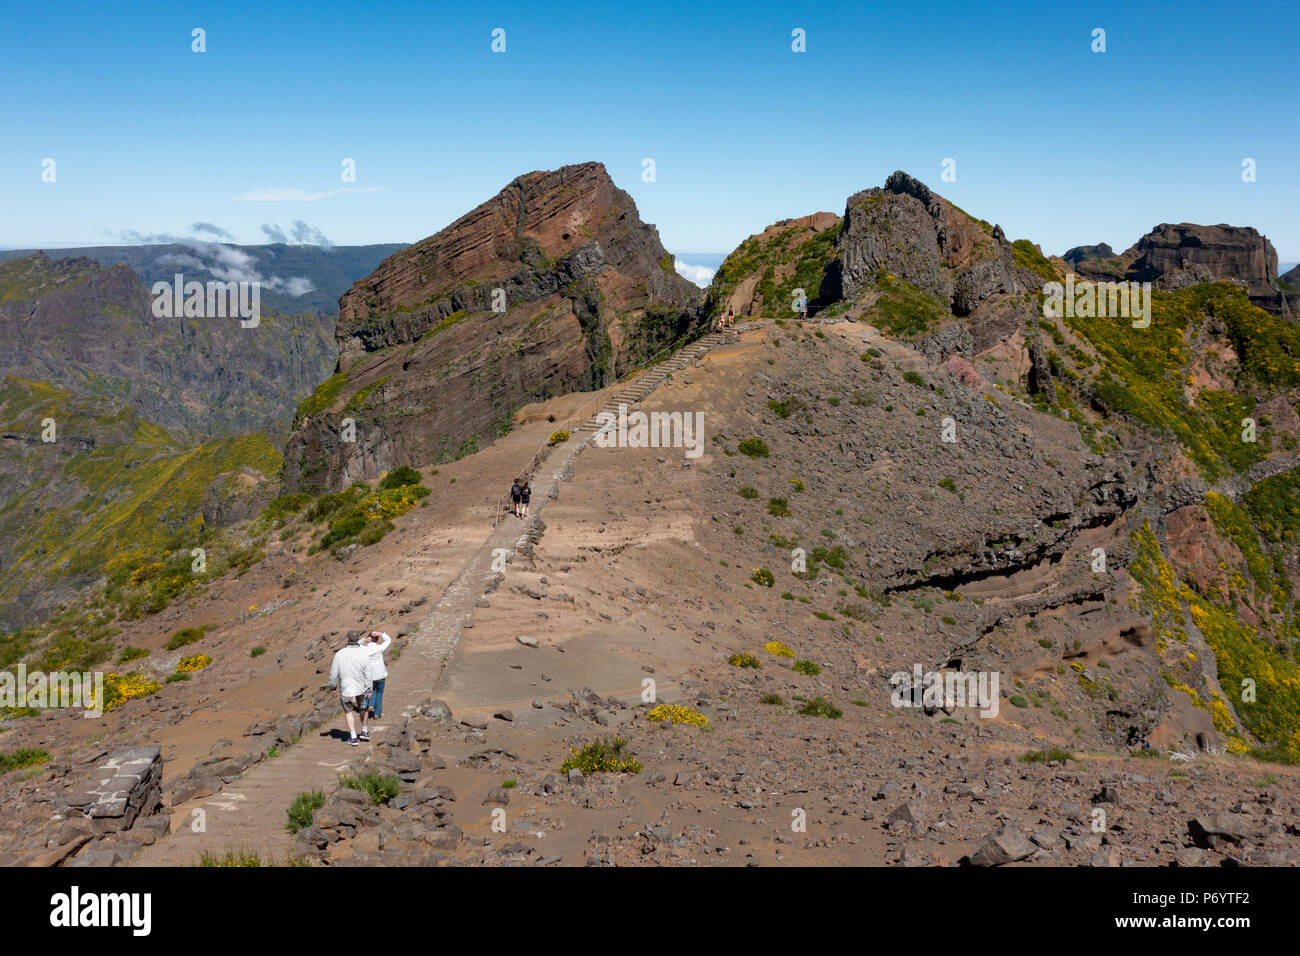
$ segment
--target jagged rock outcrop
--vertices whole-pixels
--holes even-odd
[[[1137,254],[1127,273],[1130,280],[1155,282],[1159,287],[1172,290],[1207,281],[1234,280],[1243,283],[1251,294],[1272,294],[1271,283],[1277,278],[1277,253],[1269,240],[1251,227],[1238,227],[1221,224],[1210,226],[1181,223],[1159,225],[1140,239],[1126,255]]]
[[[883,186],[866,190],[849,197],[834,256],[827,265],[819,301],[853,300],[882,274],[896,276],[934,297],[956,315],[967,315],[994,294],[1024,291],[1015,265],[1012,247],[999,227],[976,221],[905,172],[895,171]]]
[[[496,437],[519,405],[576,390],[596,389],[702,327],[701,291],[676,273],[654,227],[641,221],[631,197],[612,182],[602,163],[587,163],[523,176],[443,230],[389,258],[340,299],[338,371],[300,409],[285,455],[284,482],[289,488],[332,489],[402,464],[422,464],[466,454]],[[356,434],[342,431],[348,418]]]

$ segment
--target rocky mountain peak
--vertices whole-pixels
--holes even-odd
[[[600,387],[701,325],[700,290],[677,274],[654,226],[643,222],[631,197],[615,185],[602,163],[591,162],[524,174],[441,231],[393,255],[341,297],[337,336],[340,356],[337,372],[304,406],[286,452],[285,479],[290,486],[325,487],[373,475],[399,464],[457,457],[494,438],[521,404],[566,392]],[[357,442],[338,441],[338,421],[345,406],[358,424]]]

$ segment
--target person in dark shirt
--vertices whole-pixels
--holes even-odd
[[[514,514],[518,518],[522,518],[521,509],[521,504],[522,488],[519,480],[517,478],[512,485],[510,491],[512,505]]]
[[[528,516],[532,490],[530,484],[525,480],[524,484],[521,490],[522,517],[527,518]]]

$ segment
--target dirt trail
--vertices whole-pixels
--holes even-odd
[[[316,788],[329,789],[349,765],[365,758],[367,745],[348,747],[342,714],[277,756],[260,762],[217,794],[184,803],[171,809],[172,835],[135,855],[130,864],[138,866],[194,865],[205,851],[218,855],[255,846],[263,857],[281,862],[289,858],[293,839],[284,826],[287,807],[298,794]],[[574,462],[587,445],[595,426],[592,419],[580,426],[571,443],[541,453],[533,483],[532,515],[523,523],[506,513],[482,540],[464,542],[465,564],[404,647],[400,660],[402,678],[386,694],[386,718],[371,726],[372,747],[383,741],[385,730],[435,697],[446,666],[467,627],[471,627],[475,605],[493,590],[503,574],[498,568],[542,534],[542,516],[548,503],[558,497],[561,482],[572,476]],[[694,343],[621,389],[615,390],[606,408],[635,404],[655,390],[672,373],[698,358],[724,337],[714,335]],[[502,707],[527,708],[528,701],[503,700],[485,704],[484,692],[512,693],[513,687],[477,687],[470,713],[488,714]],[[626,688],[627,674],[610,674],[611,684],[601,692],[635,694],[635,685]]]

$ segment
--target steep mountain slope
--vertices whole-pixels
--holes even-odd
[[[263,434],[220,437],[201,442],[162,429],[123,404],[107,399],[82,397],[64,390],[7,376],[0,380],[0,562],[7,570],[0,584],[0,626],[11,628],[40,621],[56,606],[76,596],[83,587],[126,576],[169,550],[201,543],[204,496],[220,475],[247,468],[264,479],[279,470],[281,456]]]
[[[1161,650],[1199,640],[1190,657],[1165,656],[1158,673],[1184,696],[1171,698],[1173,710],[1214,716],[1200,740],[1242,749],[1247,739],[1300,756],[1300,710],[1286,702],[1300,636],[1295,600],[1297,555],[1285,531],[1298,519],[1292,509],[1300,447],[1300,326],[1258,308],[1276,268],[1270,244],[1251,229],[1194,226],[1160,227],[1122,257],[1112,257],[1108,246],[1080,247],[1053,263],[1028,241],[1006,242],[999,228],[969,216],[903,173],[895,173],[884,186],[851,196],[832,251],[815,283],[815,314],[866,321],[916,350],[902,364],[925,381],[936,364],[993,402],[1013,400],[1072,423],[1092,454],[1110,457],[1107,473],[1131,475],[1116,498],[1135,535],[1142,528],[1133,586]],[[1156,282],[1150,328],[1134,328],[1128,316],[1045,317],[1042,288],[1073,266],[1093,278]],[[954,583],[1000,574],[1027,574],[1044,556],[1041,540],[1028,559],[996,572],[1003,555],[945,545],[922,556],[929,580]],[[736,288],[755,285],[764,268],[751,239],[719,271],[709,301],[730,301]],[[1269,673],[1271,706],[1247,706],[1240,689],[1218,683],[1214,655],[1224,658],[1217,669],[1236,678]],[[1061,529],[1096,522],[1078,502],[1051,519]],[[1180,615],[1160,616],[1161,601],[1182,606]],[[893,529],[890,541],[907,541],[911,529]],[[953,417],[956,428],[970,421],[970,409]],[[763,235],[780,236],[790,228],[780,223]],[[1006,538],[983,527],[983,541]],[[1155,712],[1143,704],[1128,713]]]
[[[52,259],[40,253],[0,264],[0,372],[127,404],[148,419],[164,427],[206,436],[258,430],[280,444],[298,402],[328,375],[335,358],[332,318],[328,316],[263,314],[256,328],[242,328],[234,319],[155,318],[150,291],[130,268],[121,264],[105,269],[89,259]]]
[[[601,163],[589,163],[520,176],[497,195],[436,234],[387,259],[371,276],[356,283],[340,300],[338,371],[300,407],[286,452],[284,480],[288,488],[335,489],[354,479],[374,476],[396,465],[442,460],[466,454],[495,437],[519,405],[572,391],[598,388],[701,328],[700,290],[678,275],[653,226],[641,222],[631,198],[614,185]],[[355,421],[355,442],[341,441],[341,423],[346,417]]]
[[[0,262],[0,541],[0,560],[9,572],[0,586],[0,621],[7,627],[32,624],[86,588],[131,575],[150,559],[199,543],[205,528],[234,521],[267,501],[283,460],[278,452],[298,403],[325,377],[336,362],[333,315],[281,315],[265,305],[256,327],[243,328],[236,319],[155,317],[150,290],[127,264],[105,268],[90,258],[54,258],[40,253]]]

